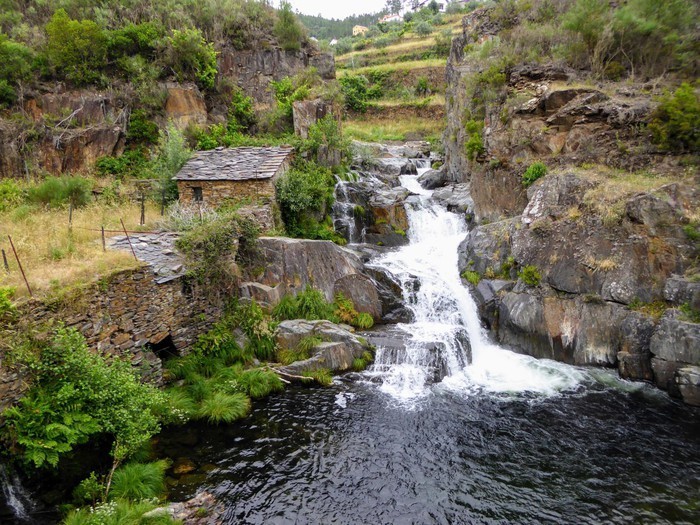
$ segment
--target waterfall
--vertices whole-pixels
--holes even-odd
[[[367,265],[391,274],[401,284],[404,302],[413,314],[414,322],[396,325],[404,335],[404,348],[378,346],[375,364],[371,372],[382,380],[381,389],[398,399],[411,400],[430,394],[431,384],[437,382],[443,387],[469,392],[484,390],[500,392],[530,391],[548,394],[576,385],[584,376],[577,369],[546,360],[538,360],[510,352],[491,343],[479,320],[476,305],[467,287],[462,284],[458,271],[458,246],[468,233],[464,218],[447,210],[431,200],[432,191],[424,190],[416,179],[430,167],[421,163],[418,176],[400,176],[400,183],[414,194],[406,203],[409,224],[408,245],[375,258]]]
[[[4,503],[17,519],[27,523],[31,522],[29,514],[35,506],[28,493],[24,488],[16,474],[10,475],[7,471],[5,466],[0,464],[0,482],[4,499]]]

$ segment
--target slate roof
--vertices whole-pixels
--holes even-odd
[[[175,180],[230,181],[258,179],[267,179],[273,177],[282,165],[292,154],[293,148],[289,147],[249,147],[227,148],[220,147],[212,150],[198,152],[188,161],[174,178]]]

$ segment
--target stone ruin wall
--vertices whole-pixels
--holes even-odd
[[[32,300],[19,307],[19,319],[34,323],[61,322],[80,331],[85,337],[90,348],[104,355],[127,357],[133,365],[141,368],[144,378],[155,383],[162,381],[162,366],[158,349],[173,349],[179,354],[185,353],[201,333],[206,332],[222,315],[222,305],[208,296],[189,287],[184,277],[179,277],[162,284],[157,284],[153,272],[147,267],[134,270],[121,271],[80,291],[71,299],[65,299],[59,303]],[[4,365],[6,357],[0,348],[0,411],[18,400],[28,386],[21,376]]]

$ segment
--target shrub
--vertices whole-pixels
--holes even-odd
[[[269,318],[265,315],[262,309],[254,300],[249,303],[238,307],[234,315],[234,320],[242,330],[248,338],[247,350],[253,353],[260,360],[267,361],[273,358],[275,354],[276,346],[273,327],[271,326]]]
[[[218,71],[216,58],[217,54],[212,43],[207,43],[198,28],[181,30],[173,29],[170,36],[165,39],[161,51],[164,64],[174,72],[180,81],[191,79],[196,81],[202,88],[213,88]]]
[[[107,36],[96,23],[90,20],[77,21],[70,18],[63,8],[56,11],[46,26],[47,40],[47,56],[51,65],[64,77],[77,84],[84,84],[93,82],[99,78],[99,72],[106,62],[107,56]]]
[[[424,36],[430,35],[433,31],[433,26],[429,22],[425,21],[421,21],[416,24],[414,28],[414,32],[419,35]]]
[[[229,394],[221,392],[215,392],[212,396],[204,399],[198,411],[198,416],[212,424],[229,423],[247,416],[251,407],[250,399],[244,393],[237,393]]]
[[[352,324],[358,328],[364,330],[371,328],[374,324],[374,318],[368,313],[364,312],[358,314],[353,321]]]
[[[367,108],[369,99],[368,89],[369,83],[367,78],[362,75],[345,75],[339,79],[342,92],[345,98],[345,105],[348,109],[360,112],[365,112]]]
[[[8,37],[0,33],[0,106],[13,104],[16,99],[16,93],[14,88],[16,84],[30,79],[32,74],[32,69],[33,53],[31,49],[21,44],[8,39]]]
[[[666,149],[674,151],[689,151],[693,152],[700,151],[700,97],[690,83],[683,83],[672,95],[669,91],[662,97],[659,105],[653,115],[649,127],[652,132],[653,141]]]
[[[115,471],[112,480],[112,484],[110,490],[110,499],[127,499],[140,501],[141,500],[160,497],[165,489],[165,472],[169,466],[168,461],[163,460],[147,463],[142,463],[134,462],[126,464]]]
[[[300,150],[307,150],[317,156],[322,150],[329,151],[336,151],[340,152],[340,159],[341,163],[349,160],[351,156],[349,141],[343,137],[339,122],[332,114],[328,114],[309,127],[308,135],[308,139]]]
[[[541,281],[541,275],[539,271],[536,266],[532,265],[525,265],[518,274],[518,277],[526,284],[530,286],[538,286]]]
[[[298,51],[300,48],[305,35],[303,29],[293,12],[291,4],[286,1],[281,1],[278,13],[278,18],[273,31],[283,49],[287,51]]]
[[[468,135],[468,139],[465,143],[465,148],[468,159],[473,161],[486,150],[483,145],[482,128],[483,130],[483,122],[475,120],[471,120],[465,123],[465,130]]]
[[[57,328],[48,342],[41,342],[28,339],[25,344],[14,348],[12,358],[16,364],[29,373],[33,381],[31,388],[16,406],[6,410],[3,414],[6,424],[2,432],[5,439],[22,450],[26,461],[37,467],[46,464],[56,466],[60,456],[72,450],[75,445],[86,442],[92,435],[101,434],[110,435],[113,440],[111,452],[115,466],[138,450],[160,427],[156,412],[164,403],[164,396],[156,388],[141,383],[138,373],[130,363],[116,359],[108,363],[105,358],[90,351],[82,335],[74,329]]]
[[[109,32],[107,36],[108,40],[107,45],[109,57],[115,61],[121,57],[137,55],[142,55],[146,57],[153,55],[159,39],[164,37],[162,27],[153,22],[145,22],[139,24],[129,23],[120,28]]]
[[[141,109],[137,109],[131,113],[127,133],[127,141],[132,142],[150,144],[156,143],[159,138],[159,129],[156,123],[148,118],[147,112]]]
[[[7,320],[12,317],[16,314],[16,308],[12,302],[15,292],[15,288],[7,287],[0,287],[0,320]]]
[[[288,233],[292,236],[302,236],[309,229],[306,223],[312,215],[324,217],[328,205],[332,202],[333,194],[334,180],[330,171],[313,164],[307,164],[302,166],[295,166],[276,182],[276,193],[278,202],[280,206],[282,217]]]
[[[13,179],[0,180],[0,212],[5,212],[21,204],[24,199],[24,193],[19,185]]]
[[[172,179],[189,159],[192,154],[185,141],[184,135],[171,122],[165,130],[161,130],[160,133],[156,156],[153,163],[153,167],[159,180],[160,188],[165,197],[165,200],[169,202],[177,200],[178,196],[177,183]]]
[[[35,203],[53,207],[59,207],[70,204],[75,208],[83,206],[90,202],[92,186],[92,181],[79,177],[63,176],[61,177],[49,177],[37,186],[33,187],[28,190],[28,197],[30,201]]]
[[[256,122],[256,117],[254,109],[254,103],[252,98],[247,96],[240,88],[235,87],[232,91],[228,114],[229,119],[227,126],[230,131],[248,131]]]
[[[522,182],[523,186],[527,188],[533,184],[537,180],[547,174],[547,168],[545,164],[539,161],[538,161],[531,164],[522,175]]]

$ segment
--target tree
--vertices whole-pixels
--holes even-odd
[[[172,30],[171,35],[165,39],[162,55],[166,66],[170,67],[180,80],[193,79],[203,88],[213,88],[218,71],[216,58],[217,54],[212,43],[207,43],[199,29]]]
[[[291,3],[284,1],[280,5],[280,9],[278,13],[278,19],[274,27],[274,33],[283,49],[287,51],[298,51],[301,47],[304,36],[304,31],[292,10]]]
[[[386,9],[392,14],[397,14],[400,12],[403,3],[402,0],[387,0],[386,5]]]
[[[19,43],[13,41],[9,39],[4,35],[0,33],[0,107],[4,104],[10,105],[16,100],[15,86],[19,83],[31,79],[33,54],[29,48]]]
[[[106,63],[107,53],[107,36],[95,22],[88,20],[77,21],[70,18],[62,7],[52,17],[46,26],[47,38],[47,56],[51,65],[65,78],[78,84],[84,84],[93,82],[99,78],[99,72]]]

